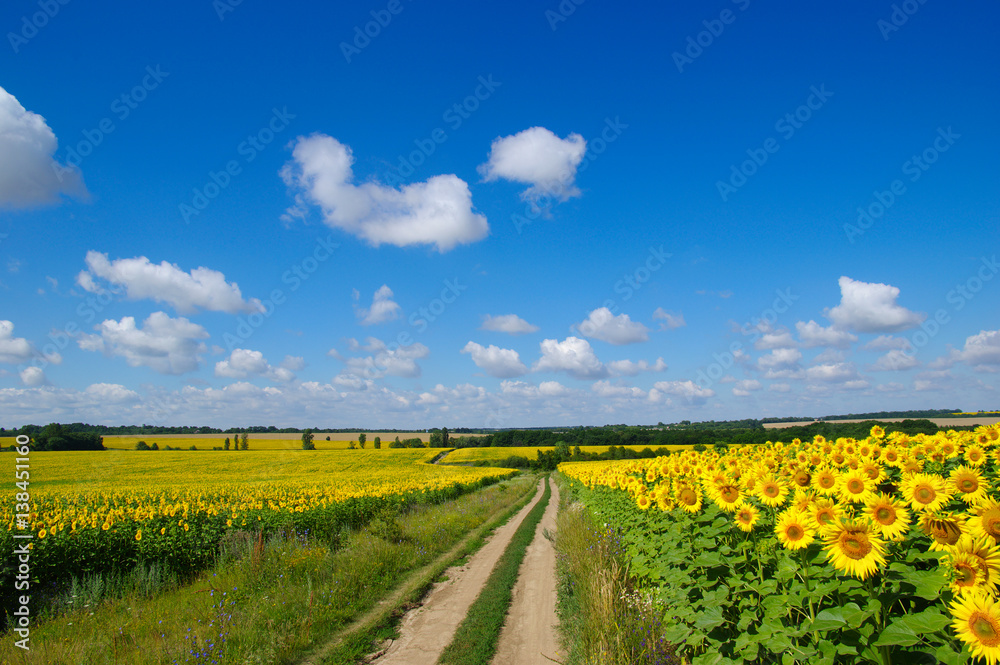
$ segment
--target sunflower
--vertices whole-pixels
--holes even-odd
[[[690,485],[682,485],[677,488],[675,495],[676,504],[689,513],[696,513],[700,511],[702,507],[702,494],[699,489]]]
[[[965,521],[954,515],[936,515],[924,512],[920,519],[920,527],[931,539],[930,551],[942,551],[957,544],[966,531]]]
[[[812,506],[807,512],[816,529],[822,529],[828,526],[838,523],[843,515],[843,510],[836,502],[831,499],[825,498],[820,498],[815,500]]]
[[[650,506],[652,502],[650,498],[647,494],[641,494],[637,497],[636,502],[638,506],[642,510],[647,510]]]
[[[877,485],[883,481],[886,477],[886,473],[880,464],[874,461],[865,461],[860,468],[860,469],[865,475]]]
[[[948,479],[950,488],[967,504],[976,503],[986,496],[989,486],[980,473],[976,468],[971,468],[961,465],[952,470]]]
[[[824,535],[824,547],[827,557],[837,569],[853,576],[864,579],[878,571],[880,567],[886,565],[884,543],[874,530],[874,526],[866,521],[842,521],[827,528]]]
[[[136,531],[135,540],[137,541],[141,541],[142,537],[142,530],[140,529]]]
[[[1000,504],[991,499],[986,499],[973,509],[974,514],[969,520],[968,525],[971,532],[975,535],[991,538],[993,543],[1000,543]]]
[[[953,618],[952,627],[958,637],[967,645],[972,656],[985,660],[988,665],[996,665],[1000,660],[1000,605],[987,593],[979,591],[959,595],[949,606]]]
[[[798,550],[806,547],[813,542],[816,532],[812,529],[806,514],[793,508],[785,511],[779,516],[775,526],[775,532],[780,543],[788,550]]]
[[[882,454],[882,459],[887,465],[895,467],[898,466],[899,462],[901,461],[898,449],[895,446],[891,445],[883,449]]]
[[[951,587],[956,596],[975,591],[986,591],[984,576],[976,558],[971,555],[963,553],[958,553],[944,560],[951,569],[952,575]]]
[[[904,504],[891,495],[880,493],[866,503],[864,514],[872,521],[883,537],[889,540],[901,540],[909,526],[909,512]]]
[[[981,466],[985,463],[987,456],[983,448],[978,445],[969,445],[964,452],[964,458],[967,463],[977,468]]]
[[[37,534],[39,539],[44,539],[47,535],[47,530],[43,528]]]
[[[800,512],[806,512],[809,510],[816,498],[815,493],[807,490],[797,490],[791,502],[791,507],[793,507]]]
[[[873,496],[875,484],[862,470],[852,470],[842,475],[839,479],[837,490],[838,497],[844,502],[859,503],[864,503],[870,500]]]
[[[870,437],[874,439],[881,439],[885,437],[885,432],[883,428],[878,425],[874,425],[870,431]]]
[[[816,470],[812,477],[812,483],[817,492],[826,495],[831,495],[835,493],[837,485],[838,475],[836,471],[828,467]]]
[[[974,537],[967,534],[962,536],[958,543],[949,549],[949,553],[955,556],[960,555],[967,555],[975,560],[982,574],[985,587],[994,594],[1000,581],[1000,547],[994,544],[991,539],[983,537]]]
[[[810,486],[811,482],[811,474],[807,471],[805,469],[799,468],[792,475],[792,481],[798,488],[806,488]]]
[[[758,483],[755,492],[756,495],[765,506],[772,507],[778,507],[785,503],[789,492],[787,485],[776,477],[772,476],[764,476]]]
[[[932,474],[914,473],[904,479],[900,488],[904,496],[914,510],[923,511],[936,511],[941,509],[951,498],[943,478]]]
[[[165,535],[166,530],[165,527],[162,527],[160,530],[161,535]]]
[[[751,504],[744,503],[735,511],[734,519],[738,528],[746,532],[750,532],[759,519],[759,511]]]
[[[715,487],[713,499],[720,509],[727,512],[733,512],[743,501],[743,494],[738,485],[729,484]]]

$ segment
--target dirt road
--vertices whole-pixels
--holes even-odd
[[[546,532],[554,536],[559,503],[559,493],[554,481],[550,480],[552,495],[541,521],[536,529],[535,537],[526,552],[513,593],[513,601],[501,635],[493,665],[525,665],[546,664],[566,660],[558,650],[556,603],[556,555],[553,542],[544,536]]]
[[[434,665],[447,645],[451,642],[457,627],[480,592],[496,563],[524,518],[542,497],[543,486],[540,481],[535,497],[510,520],[496,531],[488,541],[465,565],[451,568],[446,571],[447,581],[436,584],[425,598],[422,606],[406,614],[400,624],[400,636],[381,657],[372,662],[382,665]]]

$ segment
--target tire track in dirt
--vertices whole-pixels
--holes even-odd
[[[546,537],[546,533],[554,536],[559,504],[558,489],[554,481],[550,479],[552,495],[523,561],[513,592],[513,600],[503,629],[492,665],[530,665],[560,662],[556,607],[557,594],[556,583],[556,554],[553,542]]]
[[[457,628],[465,616],[472,603],[478,596],[499,558],[503,554],[513,535],[525,517],[541,498],[544,488],[539,480],[536,496],[504,525],[498,528],[481,549],[473,555],[465,565],[449,568],[446,572],[448,579],[435,585],[425,598],[421,606],[407,613],[400,622],[400,635],[382,656],[371,662],[381,665],[434,665],[447,645],[451,642]]]

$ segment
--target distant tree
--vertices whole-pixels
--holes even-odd
[[[224,441],[223,449],[228,451],[229,449],[230,451],[230,438],[226,437]]]
[[[399,436],[397,435],[395,438],[395,443],[398,444],[394,447],[401,447],[399,444],[401,443],[400,440]]]
[[[358,437],[358,442],[361,449],[364,449],[366,445],[366,434],[364,433],[360,433]]]
[[[446,448],[449,447],[449,432],[447,427],[443,427],[441,431],[442,443],[442,447]]]
[[[348,449],[350,450],[354,450],[357,447],[354,441],[350,441],[348,445]]]
[[[194,445],[193,445],[189,447],[189,450],[196,451],[197,449],[198,448]]]
[[[329,435],[325,437],[327,441],[331,441],[331,437]]]
[[[314,436],[311,430],[307,428],[302,434],[301,441],[302,439],[302,450],[314,450],[317,448],[313,442]]]
[[[135,445],[135,450],[140,451],[150,451],[150,446],[143,440],[139,440]]]
[[[380,449],[381,447],[381,441],[379,436],[375,436],[373,442],[373,448],[376,449]]]
[[[441,432],[435,431],[430,434],[428,447],[433,448],[439,448],[443,447],[442,442],[442,436]]]
[[[398,435],[394,441],[390,441],[387,447],[391,449],[394,448],[402,448],[406,446],[400,441]]]
[[[150,447],[150,450],[156,451],[159,450],[158,444],[155,442],[153,442]]]
[[[240,446],[240,450],[244,450],[244,451],[248,450],[249,446],[248,442],[249,438],[247,432],[243,432],[241,436]]]

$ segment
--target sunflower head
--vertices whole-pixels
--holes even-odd
[[[967,645],[972,656],[983,659],[990,665],[995,665],[1000,659],[1000,606],[990,594],[979,590],[959,595],[949,606],[953,619],[952,626],[958,638]]]
[[[734,519],[737,526],[745,532],[750,532],[759,519],[759,512],[753,505],[744,503],[736,511],[734,515]]]
[[[940,551],[956,545],[964,534],[966,529],[964,521],[953,515],[936,515],[929,513],[924,513],[920,520],[920,526],[924,533],[931,538],[931,551]]]
[[[909,512],[905,506],[891,495],[882,493],[873,497],[866,505],[865,513],[879,531],[883,537],[892,540],[900,539],[905,534],[909,527]]]
[[[837,524],[828,527],[824,536],[824,548],[828,558],[838,570],[855,577],[864,579],[874,574],[886,564],[884,544],[871,523],[864,521],[844,520]]]
[[[793,508],[783,512],[776,522],[775,530],[778,540],[782,546],[789,550],[798,550],[806,547],[813,542],[816,532],[812,527],[806,514]]]

